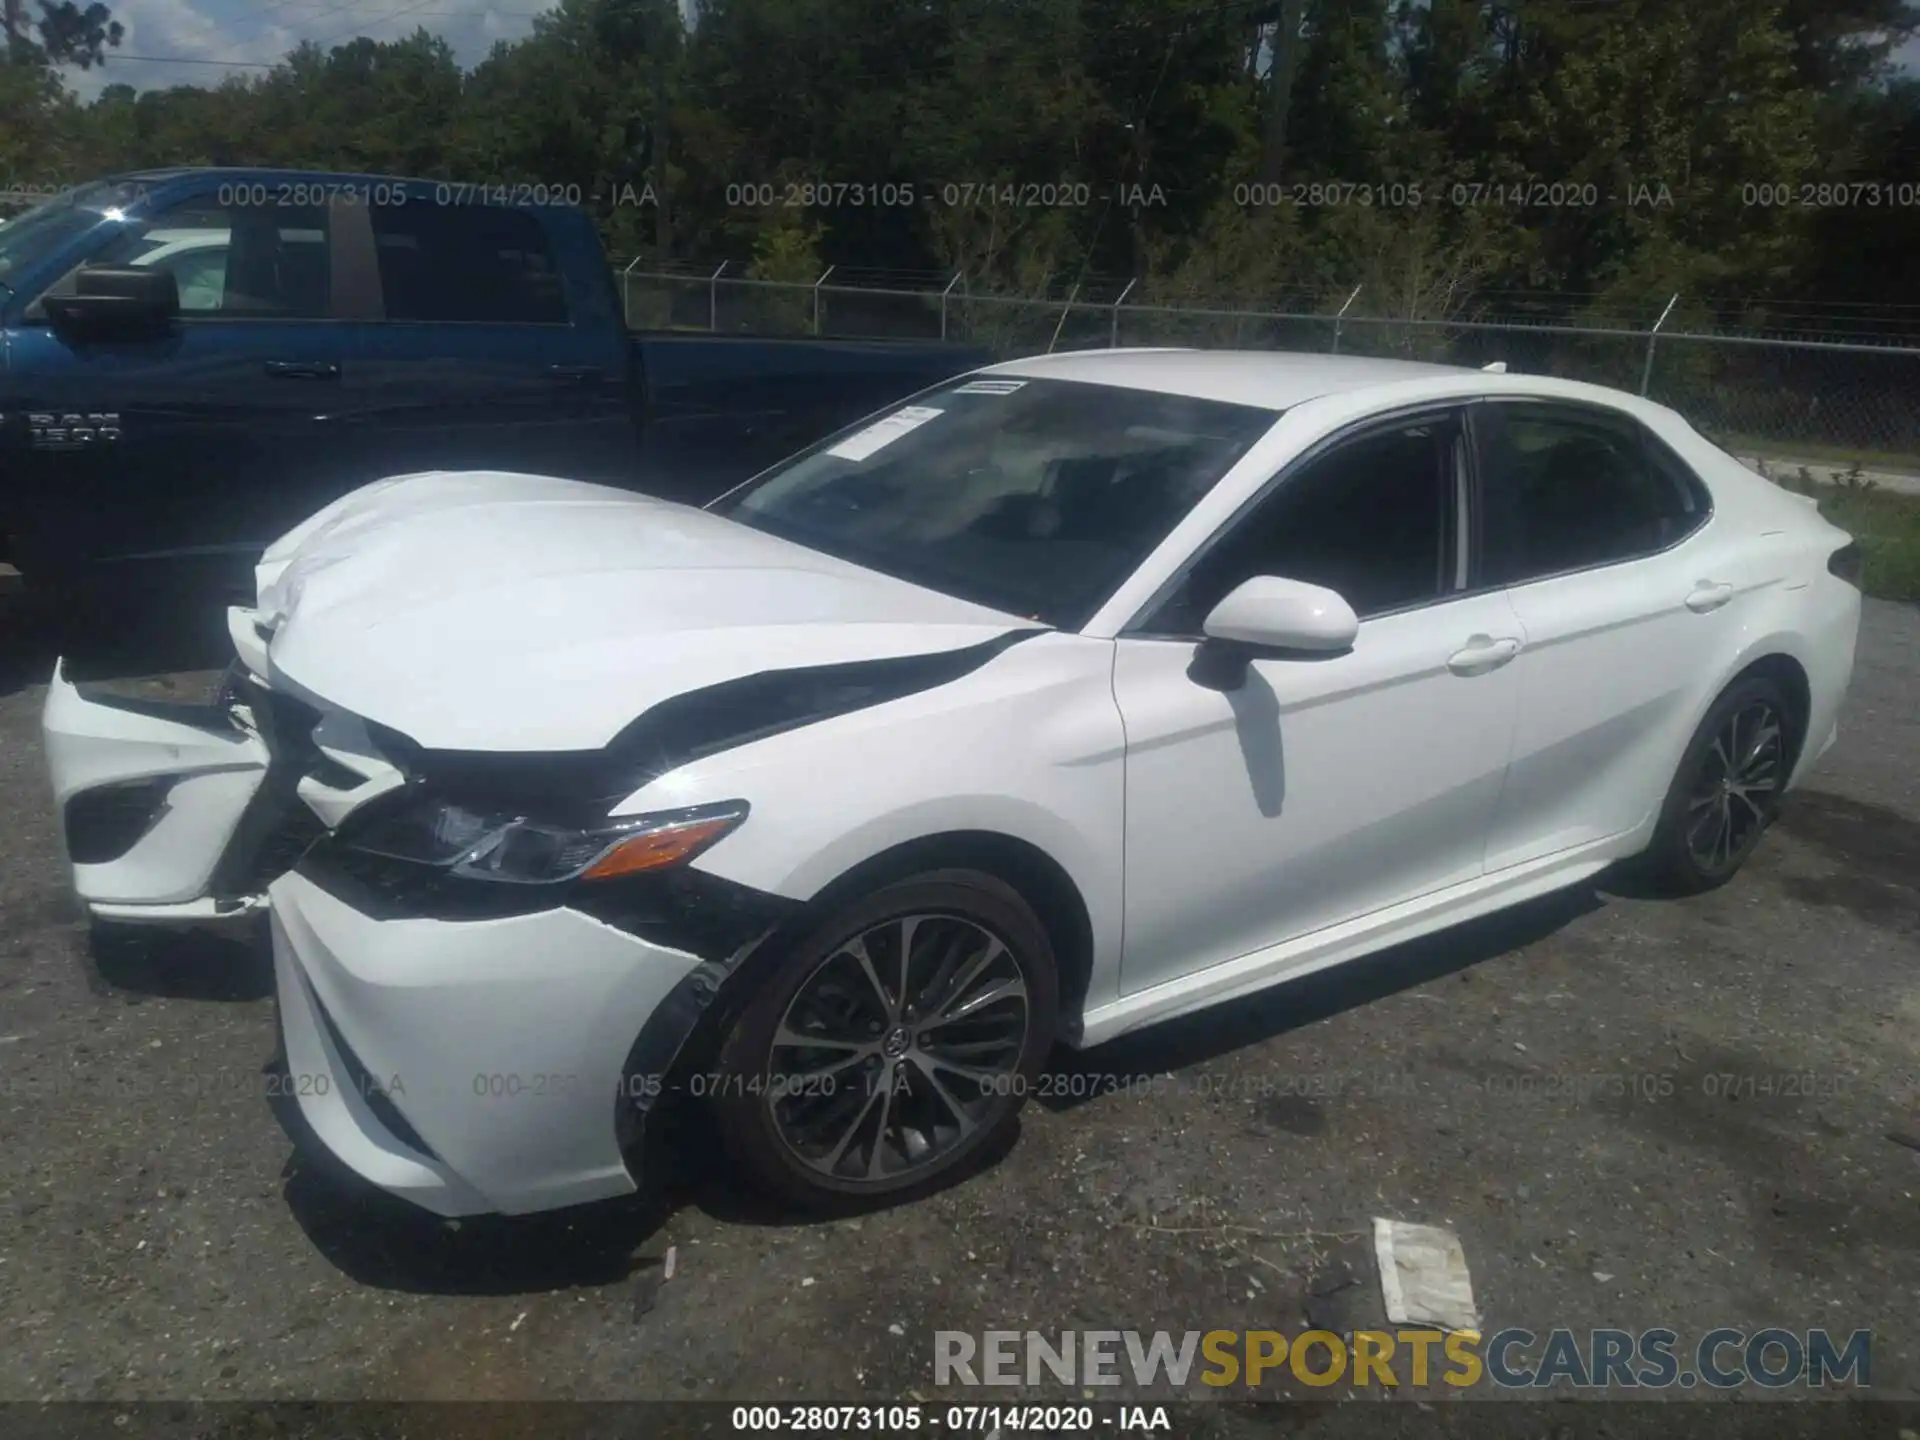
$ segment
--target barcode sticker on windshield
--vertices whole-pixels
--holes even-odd
[[[862,461],[911,431],[946,412],[935,407],[907,406],[857,432],[825,450],[827,455],[852,461]]]
[[[953,394],[976,394],[1007,395],[1015,393],[1028,382],[1021,380],[1006,380],[984,379],[968,382],[955,388]]]

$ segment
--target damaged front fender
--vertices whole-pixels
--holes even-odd
[[[682,896],[672,924],[664,929],[627,922],[639,933],[702,956],[701,963],[682,977],[649,1017],[626,1058],[615,1120],[618,1140],[631,1172],[648,1175],[659,1168],[647,1152],[662,1133],[662,1118],[673,1102],[703,1090],[694,1079],[715,1057],[726,1028],[779,953],[805,905],[692,871],[673,878],[702,893],[698,899]]]

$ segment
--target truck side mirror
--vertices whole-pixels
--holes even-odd
[[[84,267],[74,274],[71,293],[45,295],[40,302],[55,333],[74,342],[160,338],[169,331],[180,310],[177,280],[170,271],[144,267]]]

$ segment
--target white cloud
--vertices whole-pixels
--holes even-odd
[[[68,71],[64,79],[82,100],[91,100],[108,84],[127,83],[143,89],[183,84],[213,85],[237,70],[228,64],[158,63],[137,56],[192,62],[235,61],[272,64],[305,39],[338,44],[361,33],[382,40],[398,39],[422,26],[448,40],[461,64],[471,66],[484,59],[496,41],[516,39],[530,32],[534,14],[552,7],[552,0],[308,0],[108,0],[127,33],[118,52],[108,50],[108,63],[89,72]],[[1920,33],[1895,51],[1894,61],[1909,74],[1920,74]],[[681,0],[683,14],[692,14],[697,0]]]
[[[64,78],[82,100],[90,100],[109,84],[126,83],[143,89],[185,84],[214,85],[230,74],[247,72],[232,65],[191,62],[276,62],[305,39],[332,46],[362,35],[381,40],[400,39],[422,27],[448,40],[461,64],[471,66],[483,59],[498,39],[517,39],[531,30],[534,13],[550,7],[552,0],[322,0],[121,0],[108,2],[127,32],[117,52],[109,49],[107,64],[88,72],[69,71]]]

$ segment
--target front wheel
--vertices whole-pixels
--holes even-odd
[[[1648,875],[1660,889],[1675,894],[1697,894],[1724,884],[1744,864],[1777,814],[1798,748],[1793,711],[1782,689],[1771,680],[1756,676],[1733,684],[1710,709],[1684,755],[1665,802],[1655,836],[1643,859]]]
[[[743,1010],[722,1045],[713,1085],[715,1114],[730,1153],[765,1189],[816,1211],[881,1199],[898,1200],[933,1189],[1000,1134],[1022,1103],[1054,1042],[1058,1005],[1055,956],[1042,923],[1015,889],[984,873],[952,869],[901,880],[845,907],[792,949]]]

